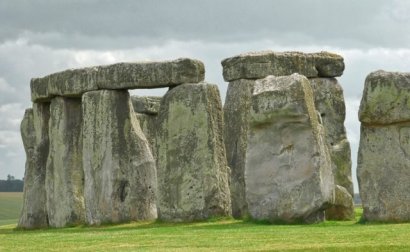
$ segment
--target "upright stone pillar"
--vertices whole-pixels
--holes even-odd
[[[252,95],[249,119],[248,140],[246,153],[245,170],[246,197],[251,217],[258,220],[268,220],[272,222],[283,222],[287,223],[302,222],[310,223],[324,220],[324,211],[334,200],[334,186],[330,158],[324,138],[324,129],[318,120],[318,116],[314,106],[313,93],[308,79],[301,75],[294,74],[286,77],[278,77],[270,76],[256,81]]]
[[[46,165],[49,148],[48,123],[49,121],[49,103],[33,103],[33,109],[27,109],[21,124],[21,133],[26,154],[27,159],[26,159],[24,183],[24,187],[23,206],[18,225],[19,228],[25,228],[30,229],[48,227],[48,220],[46,202],[46,191],[45,187],[46,169]]]
[[[103,90],[84,93],[82,100],[83,112],[83,162],[85,177],[85,191],[86,219],[88,224],[115,223],[133,220],[151,220],[157,217],[156,201],[157,183],[155,164],[147,140],[142,132],[132,106],[128,90]]]
[[[223,142],[223,121],[221,100],[217,86],[204,83],[197,84],[184,84],[169,90],[162,100],[157,121],[158,125],[157,132],[157,159],[159,194],[158,203],[159,219],[167,221],[186,221],[201,220],[216,216],[227,216],[231,214],[231,207],[229,187],[229,169],[226,163],[225,148]]]
[[[406,222],[410,221],[410,115],[410,73],[404,73],[378,71],[368,74],[366,79],[359,112],[359,119],[361,123],[361,132],[358,156],[357,172],[360,194],[363,206],[363,219],[370,221],[395,222]]]
[[[82,161],[82,112],[81,99],[73,98],[56,97],[51,100],[50,111],[49,133],[50,139],[50,149],[47,164],[46,182],[47,200],[47,205],[49,220],[50,227],[61,227],[81,224],[85,222],[84,193],[84,175]]]
[[[330,219],[351,219],[353,211],[353,185],[351,179],[350,145],[347,140],[344,125],[345,110],[342,89],[333,77],[341,76],[345,67],[342,56],[326,52],[314,53],[287,52],[281,53],[268,51],[243,54],[222,60],[224,80],[230,81],[224,107],[225,127],[224,132],[228,163],[232,171],[231,180],[232,211],[235,218],[245,217],[248,213],[245,197],[244,168],[244,162],[246,158],[247,138],[249,124],[248,117],[253,89],[257,80],[262,79],[270,75],[279,76],[287,76],[294,73],[299,73],[309,78],[313,87],[316,109],[323,115],[328,114],[327,118],[322,118],[328,146],[331,156],[336,184],[346,188],[348,190],[342,190],[336,195],[343,195],[346,191],[349,195],[335,201],[334,210],[337,214],[326,214]],[[350,200],[345,199],[350,196]],[[348,205],[343,205],[348,202]]]

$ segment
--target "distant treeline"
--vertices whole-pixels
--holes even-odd
[[[13,176],[9,175],[7,176],[7,180],[0,180],[0,192],[23,192],[23,188],[24,184],[23,180],[15,179]]]

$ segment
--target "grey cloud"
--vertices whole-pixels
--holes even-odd
[[[406,34],[410,27],[410,20],[401,9],[410,6],[403,1],[368,0],[364,1],[346,0],[300,0],[291,2],[284,0],[272,1],[268,0],[250,1],[227,0],[223,1],[212,0],[206,1],[179,0],[169,1],[110,1],[106,0],[78,1],[43,1],[3,1],[0,6],[0,40],[4,41],[11,38],[27,38],[31,43],[48,45],[59,48],[128,48],[136,46],[147,46],[153,43],[158,44],[170,39],[181,40],[196,40],[222,42],[228,42],[270,39],[285,45],[290,43],[296,45],[322,44],[332,46],[367,47],[377,46],[388,47],[406,47],[410,41],[410,37]]]

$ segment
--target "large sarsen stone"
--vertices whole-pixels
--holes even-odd
[[[46,191],[45,187],[46,169],[46,165],[49,148],[48,124],[50,115],[49,110],[50,107],[48,103],[39,104],[35,103],[33,105],[33,109],[27,109],[21,124],[21,133],[26,154],[27,159],[26,159],[24,183],[23,210],[22,210],[18,225],[19,228],[26,228],[28,229],[48,227],[48,219],[46,203]]]
[[[240,55],[222,60],[223,72],[224,81],[231,81],[239,79],[257,79],[264,78],[269,75],[282,76],[286,76],[294,73],[298,73],[306,76],[307,77],[332,77],[341,76],[344,70],[344,62],[341,56],[327,52],[314,53],[286,52],[262,51],[240,54]]]
[[[229,188],[229,169],[226,163],[225,149],[223,142],[223,121],[221,100],[217,86],[205,83],[197,84],[184,84],[169,90],[162,100],[157,121],[158,125],[157,134],[158,182],[159,188],[158,211],[159,219],[169,221],[185,221],[200,220],[215,216],[225,216],[231,214],[231,206]]]
[[[278,77],[270,76],[256,81],[252,95],[248,134],[245,168],[246,197],[250,214],[252,218],[260,220],[268,220],[272,222],[316,222],[324,219],[324,211],[334,200],[334,182],[329,154],[324,138],[324,130],[318,119],[318,115],[314,105],[313,93],[309,81],[304,76],[296,74],[284,77]]]
[[[60,97],[56,97],[51,101],[50,110],[49,132],[50,140],[50,148],[47,163],[46,181],[47,201],[47,206],[50,227],[61,227],[81,224],[85,222],[84,196],[84,175],[82,163],[82,112],[81,99],[76,99]]]
[[[155,219],[157,215],[156,203],[157,181],[155,163],[146,138],[142,132],[132,106],[128,91],[101,90],[103,91],[93,91],[85,93],[82,98],[83,114],[83,161],[85,177],[85,191],[86,219],[89,224],[115,223],[133,220],[144,220]]]

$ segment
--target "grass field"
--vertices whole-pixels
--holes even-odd
[[[17,223],[17,221],[19,217],[22,205],[22,201],[23,193],[19,192],[15,192],[11,193],[0,192],[0,225],[13,224]]]
[[[0,226],[0,251],[123,251],[233,251],[270,251],[274,250],[327,251],[410,251],[410,224],[358,224],[354,221],[344,222],[327,222],[311,225],[269,225],[226,219],[199,223],[183,224],[170,224],[153,222],[149,223],[132,223],[112,226],[94,227],[79,227],[59,229],[49,229],[30,231],[15,230],[15,224]],[[361,209],[356,210],[356,219],[360,219]],[[0,203],[3,209],[3,194]]]

